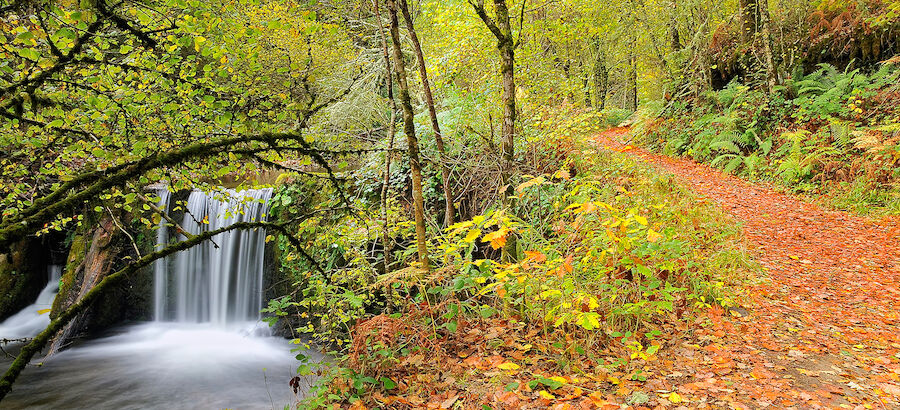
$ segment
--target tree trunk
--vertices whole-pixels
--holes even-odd
[[[597,57],[593,69],[594,99],[594,104],[598,110],[604,109],[609,85],[609,76],[604,51],[598,46]]]
[[[593,103],[592,98],[590,83],[590,74],[588,73],[586,68],[584,68],[584,72],[582,81],[582,85],[584,96],[584,103],[586,107],[591,108]]]
[[[383,52],[383,56],[386,68],[386,75],[387,89],[390,111],[390,119],[388,135],[388,151],[385,155],[385,165],[381,191],[381,216],[383,221],[382,236],[384,259],[384,268],[385,272],[390,272],[392,261],[391,252],[393,247],[389,229],[389,222],[387,212],[387,198],[389,191],[390,175],[391,165],[395,135],[396,117],[396,104],[393,93],[392,67],[390,58],[388,45],[384,31],[380,10],[380,6],[378,0],[373,0],[374,11],[376,15],[380,38],[382,43]]]
[[[515,193],[512,184],[512,177],[514,161],[515,123],[517,114],[516,110],[515,61],[515,53],[516,44],[513,38],[508,7],[505,0],[494,0],[495,20],[488,16],[482,0],[475,2],[469,0],[469,4],[473,7],[478,15],[495,37],[500,56],[500,68],[502,88],[501,100],[503,108],[502,143],[501,180],[504,188],[503,197],[504,204],[510,209],[513,205]],[[504,259],[512,260],[517,258],[517,247],[515,237],[510,235],[504,248]]]
[[[506,198],[508,199],[514,195],[514,190],[511,184],[511,178],[514,158],[515,124],[517,114],[516,109],[516,102],[514,70],[515,57],[514,52],[515,45],[513,41],[508,9],[505,0],[494,0],[499,28],[503,35],[502,39],[498,39],[501,61],[500,68],[502,80],[502,104],[504,109],[502,129],[503,149],[503,181],[506,186]]]
[[[399,99],[403,114],[404,130],[407,139],[410,164],[416,232],[416,238],[419,260],[423,269],[430,270],[426,240],[426,230],[424,218],[424,204],[422,188],[422,172],[420,160],[418,140],[415,133],[414,116],[403,57],[399,32],[398,8],[395,0],[387,0],[386,4],[390,14],[390,31],[392,42],[393,66],[399,91]]]
[[[773,54],[773,41],[770,28],[770,21],[768,9],[768,0],[757,0],[760,18],[761,36],[766,74],[766,83],[768,92],[772,92],[778,81],[777,69]]]
[[[632,111],[636,111],[638,106],[637,72],[636,59],[633,53],[629,58],[629,63],[627,75],[627,79],[628,83],[627,87],[626,100],[627,108]]]
[[[759,2],[761,0],[739,0],[741,28],[741,34],[740,38],[743,43],[748,45],[752,43],[759,29],[761,20]]]
[[[430,116],[432,128],[435,135],[436,145],[439,152],[443,191],[445,198],[445,222],[447,226],[452,225],[455,221],[455,211],[453,203],[454,196],[450,187],[450,171],[443,138],[438,121],[435,106],[422,50],[408,7],[407,0],[399,0],[400,4],[400,8],[410,37],[417,60],[419,74],[422,83],[425,100]]]
[[[741,20],[741,41],[748,49],[745,61],[752,59],[752,50],[759,49],[762,53],[762,60],[755,64],[748,64],[748,69],[754,73],[762,72],[765,78],[764,85],[768,91],[772,91],[778,82],[777,66],[774,58],[773,43],[770,26],[767,0],[739,0]]]

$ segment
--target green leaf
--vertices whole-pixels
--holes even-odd
[[[397,387],[397,383],[392,380],[391,379],[386,377],[381,377],[381,381],[385,390],[391,390]]]

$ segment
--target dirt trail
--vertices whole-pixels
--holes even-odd
[[[872,220],[843,212],[824,210],[813,204],[745,181],[705,165],[655,154],[621,144],[626,129],[612,129],[602,133],[597,140],[606,148],[626,152],[673,174],[686,186],[708,200],[716,201],[737,220],[742,221],[748,246],[770,277],[750,287],[751,300],[743,301],[750,314],[745,317],[711,314],[714,325],[696,335],[703,343],[677,349],[673,386],[691,399],[691,407],[706,402],[714,406],[728,404],[735,407],[858,408],[900,408],[900,288],[900,227],[896,222]]]

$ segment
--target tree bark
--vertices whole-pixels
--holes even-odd
[[[741,41],[745,44],[751,44],[759,30],[761,20],[759,2],[761,0],[739,0],[741,28]]]
[[[764,83],[767,90],[771,91],[777,85],[778,79],[777,68],[773,53],[773,43],[770,26],[767,0],[739,0],[741,20],[741,40],[749,49],[746,59],[752,58],[752,49],[759,49],[762,53],[761,67],[749,64],[751,71],[758,72],[762,70],[765,77]]]
[[[503,148],[503,182],[506,187],[505,197],[509,203],[514,193],[511,180],[513,168],[516,131],[515,124],[517,115],[516,108],[516,90],[514,73],[515,55],[515,45],[513,40],[508,9],[505,0],[495,0],[495,9],[500,30],[503,34],[502,39],[498,39],[498,46],[500,53],[500,68],[502,80],[502,104],[504,108],[502,130]]]
[[[594,104],[597,109],[601,110],[605,108],[606,98],[609,86],[609,75],[606,63],[605,53],[598,44],[597,56],[593,68]]]
[[[385,155],[385,165],[381,191],[381,216],[383,221],[382,232],[382,242],[384,257],[384,269],[386,273],[391,271],[392,258],[391,254],[393,246],[389,228],[389,222],[387,212],[387,198],[389,190],[391,166],[396,127],[396,103],[393,92],[392,66],[387,42],[380,12],[380,6],[378,0],[373,0],[373,5],[377,20],[378,28],[383,50],[383,56],[386,68],[386,75],[387,89],[390,111],[390,122],[388,128],[388,151]]]
[[[399,4],[413,47],[417,59],[418,69],[423,88],[426,105],[428,109],[435,138],[436,144],[439,154],[442,179],[443,192],[445,197],[445,224],[448,226],[455,223],[455,209],[453,203],[454,196],[450,184],[450,170],[443,138],[438,121],[432,92],[429,81],[423,53],[406,0],[399,0]]]
[[[761,21],[761,33],[763,45],[764,62],[766,70],[766,83],[768,91],[772,92],[778,82],[777,66],[773,54],[773,40],[770,28],[770,19],[768,9],[768,0],[757,0],[758,4]]]
[[[504,188],[503,195],[504,204],[510,209],[513,205],[515,194],[512,184],[512,176],[514,165],[514,155],[516,131],[515,127],[516,117],[515,54],[516,44],[513,37],[510,21],[509,11],[506,0],[494,0],[495,19],[489,17],[484,6],[483,0],[476,2],[469,0],[469,4],[474,8],[476,13],[495,37],[500,56],[500,69],[502,88],[501,100],[503,108],[502,141],[501,180]],[[517,248],[515,236],[510,235],[504,248],[504,258],[508,260],[517,259]]]
[[[629,62],[627,74],[627,82],[628,80],[626,100],[627,108],[632,111],[636,111],[638,106],[637,72],[636,59],[633,53],[629,58]]]
[[[404,132],[407,138],[412,184],[412,188],[418,256],[423,269],[430,270],[426,238],[426,230],[424,218],[424,202],[422,188],[422,174],[419,151],[419,146],[415,131],[414,120],[414,114],[411,102],[405,66],[403,58],[399,33],[398,5],[395,0],[386,0],[390,16],[390,32],[392,41],[393,67],[399,91],[399,97],[404,125]]]

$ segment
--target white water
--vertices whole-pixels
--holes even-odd
[[[174,269],[170,272],[160,271],[166,268],[165,263],[157,272],[157,278],[166,277],[166,282],[161,284],[157,281],[154,298],[157,309],[156,320],[201,323],[209,322],[219,325],[258,320],[263,302],[263,276],[266,233],[264,229],[235,230],[216,235],[212,240],[179,253],[174,257]],[[229,192],[224,202],[199,191],[191,192],[187,202],[187,209],[181,223],[183,229],[193,235],[226,227],[238,222],[252,222],[265,221],[266,202],[272,194],[270,189]]]
[[[52,265],[48,269],[48,283],[40,293],[35,302],[8,318],[2,323],[0,323],[0,339],[12,339],[29,338],[35,336],[48,326],[50,322],[49,313],[56,295],[59,289],[59,282],[62,266]]]
[[[237,328],[224,328],[208,324],[193,324],[150,322],[118,329],[114,335],[90,341],[52,356],[40,367],[30,366],[20,377],[9,396],[0,404],[0,409],[257,409],[280,409],[295,402],[296,398],[288,384],[297,365],[286,339],[254,336]]]
[[[158,321],[164,319],[165,311],[166,306],[164,302],[167,298],[167,278],[169,257],[159,259],[154,262],[154,314],[153,318]],[[168,223],[165,218],[160,218],[160,223],[157,230],[155,251],[163,249],[168,242]],[[161,199],[157,205],[161,210],[169,210],[170,194],[168,189],[162,189],[157,192]]]
[[[154,266],[154,322],[116,328],[112,335],[88,341],[48,358],[42,367],[28,367],[0,408],[71,409],[280,409],[295,402],[296,398],[288,385],[298,364],[287,340],[268,336],[269,328],[259,320],[263,301],[265,230],[254,231],[232,231],[218,235],[209,243],[194,247]],[[230,193],[227,201],[219,201],[198,191],[190,194],[181,227],[194,234],[227,226],[235,222],[264,220],[270,189]],[[164,225],[157,234],[157,246],[163,246],[171,238]],[[160,193],[161,205],[176,206],[166,194]],[[319,361],[322,356],[314,352],[303,352]]]

